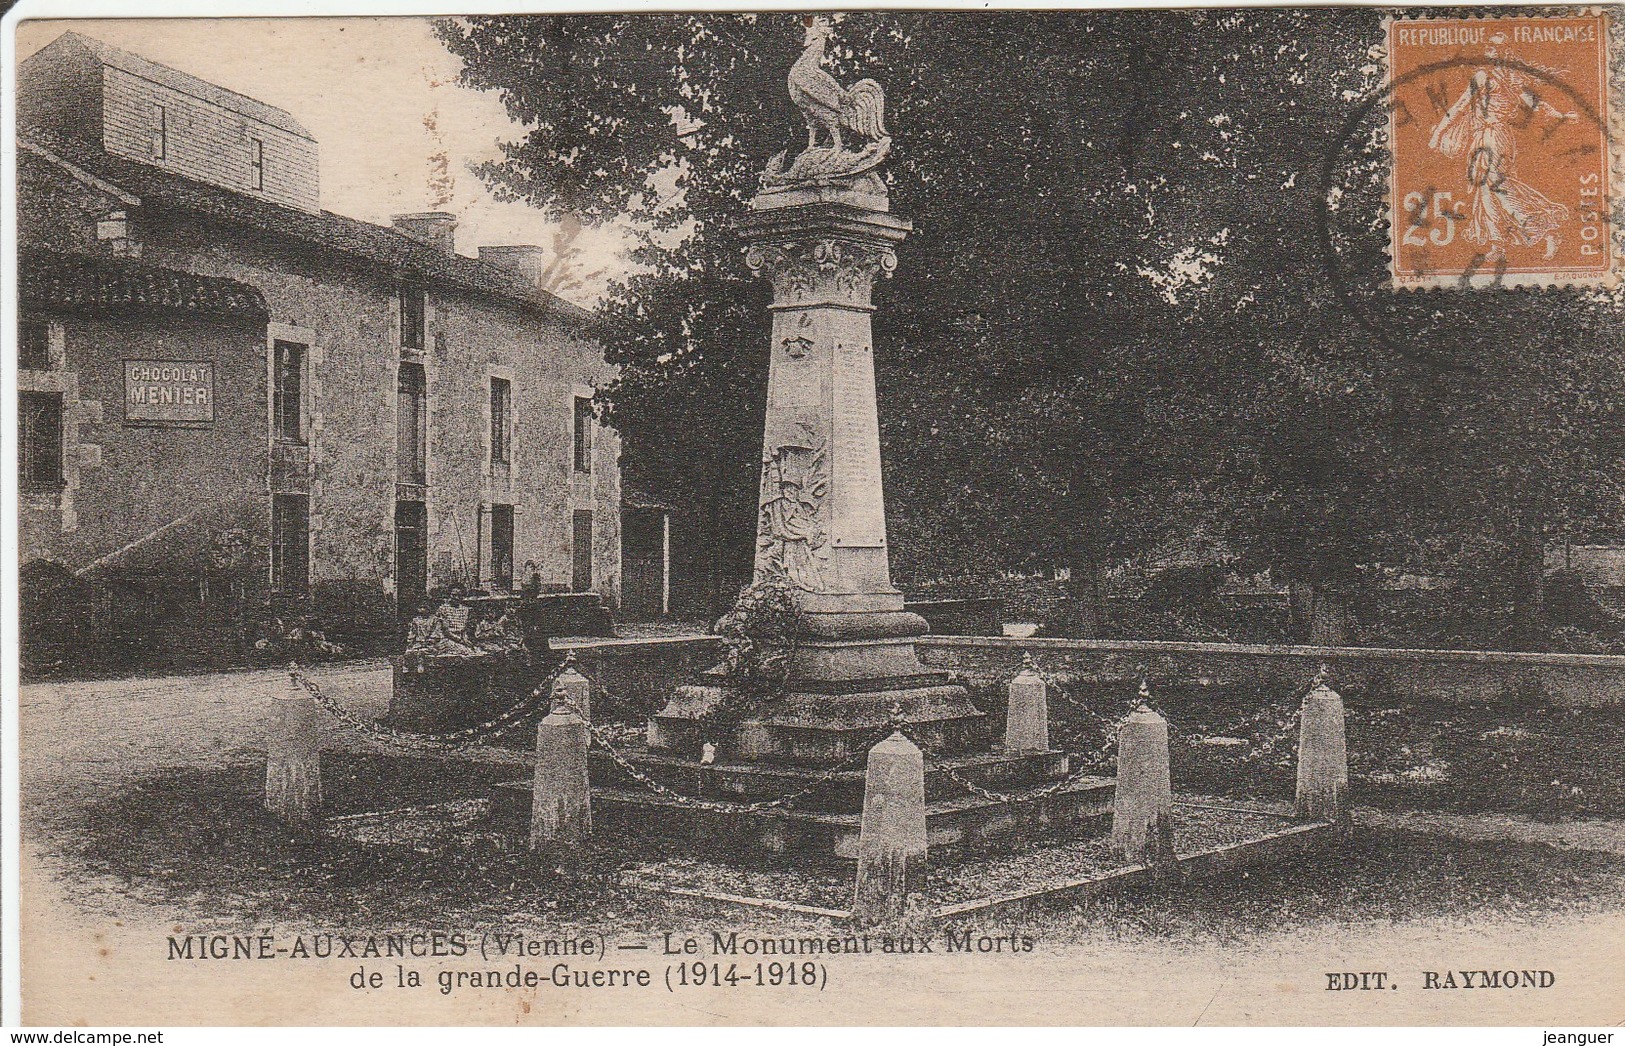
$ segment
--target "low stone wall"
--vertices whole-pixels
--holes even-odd
[[[1003,686],[1020,670],[1023,654],[1030,651],[1046,673],[1072,683],[1126,683],[1146,675],[1154,685],[1187,684],[1250,686],[1304,691],[1323,662],[1332,668],[1334,686],[1351,700],[1543,703],[1590,708],[1625,704],[1625,656],[1115,640],[1087,640],[931,635],[917,642],[921,658],[930,667],[954,672],[971,686]],[[574,651],[583,672],[607,695],[608,709],[633,721],[657,710],[676,683],[714,665],[720,654],[720,642],[715,636],[680,636],[637,640],[602,639],[559,641],[554,649]]]
[[[1153,684],[1249,685],[1304,690],[1323,662],[1331,666],[1334,686],[1347,697],[1364,700],[1538,703],[1593,707],[1625,704],[1625,656],[1376,648],[1260,645],[1118,640],[1083,640],[930,635],[917,644],[922,659],[929,667],[953,671],[969,684],[991,685],[1006,682],[1019,671],[1024,652],[1031,652],[1045,672],[1081,683],[1122,683],[1146,675]]]

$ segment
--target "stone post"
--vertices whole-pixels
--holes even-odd
[[[572,704],[583,719],[591,722],[591,682],[577,670],[575,654],[571,651],[567,653],[563,672],[555,679],[552,690],[552,700],[554,707],[568,707]]]
[[[1040,752],[1049,750],[1047,715],[1047,683],[1039,674],[1030,655],[1024,655],[1022,671],[1008,684],[1007,723],[1005,737],[1006,753]]]
[[[1141,682],[1142,703],[1119,728],[1116,784],[1113,805],[1112,847],[1117,854],[1131,864],[1159,865],[1171,863],[1174,859],[1171,779],[1169,759],[1169,735],[1167,722],[1150,707],[1148,686]]]
[[[907,913],[909,888],[923,872],[927,855],[927,840],[923,753],[898,730],[870,750],[867,763],[853,917],[864,926],[897,921]]]
[[[1329,822],[1346,830],[1351,818],[1347,795],[1349,784],[1344,705],[1340,695],[1329,687],[1324,666],[1303,702],[1300,717],[1295,813],[1298,819]]]
[[[588,764],[589,733],[587,721],[567,707],[559,706],[552,709],[537,727],[536,759],[529,847],[534,852],[562,853],[591,836],[592,827]]]
[[[306,826],[318,819],[323,799],[320,766],[322,739],[321,712],[312,694],[291,675],[296,666],[290,666],[290,680],[282,692],[274,696],[267,739],[267,756],[264,803],[266,809],[286,825]]]

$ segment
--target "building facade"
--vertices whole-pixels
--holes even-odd
[[[441,213],[401,215],[387,228],[319,210],[317,144],[289,114],[69,32],[19,66],[19,223],[25,270],[21,342],[40,366],[22,369],[25,477],[34,469],[23,508],[23,561],[46,560],[78,580],[203,592],[226,561],[239,604],[302,605],[328,629],[349,635],[380,631],[435,588],[596,592],[613,608],[620,592],[618,439],[595,420],[593,393],[610,375],[589,314],[541,291],[528,275],[539,249],[505,244],[474,259],[454,252],[455,218]]]

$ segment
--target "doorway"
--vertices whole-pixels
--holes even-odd
[[[395,516],[396,542],[396,580],[398,613],[404,617],[413,614],[425,598],[427,583],[427,516],[425,503],[421,501],[398,501]]]
[[[572,592],[587,592],[592,590],[593,584],[592,558],[593,534],[593,512],[589,510],[576,510],[573,514],[573,533]]]

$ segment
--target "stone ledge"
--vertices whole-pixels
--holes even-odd
[[[1254,656],[1342,661],[1374,660],[1387,661],[1430,661],[1537,666],[1592,667],[1625,672],[1625,655],[1575,654],[1505,651],[1482,651],[1451,649],[1231,644],[1188,641],[1114,640],[928,635],[915,641],[918,648],[981,648],[1017,651],[1046,650],[1099,653],[1191,654],[1225,656]]]
[[[617,656],[648,652],[679,650],[690,647],[701,648],[722,642],[720,637],[708,634],[629,638],[610,638],[580,637],[553,639],[549,647],[556,652],[585,652],[597,655]]]

